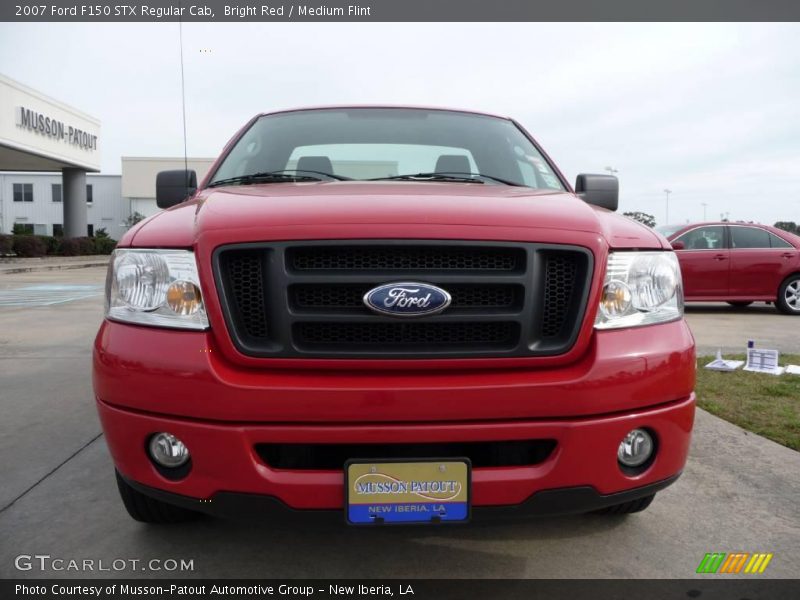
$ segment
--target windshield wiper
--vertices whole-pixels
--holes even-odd
[[[238,176],[217,180],[210,183],[207,187],[215,187],[225,185],[244,185],[254,183],[268,183],[287,182],[310,181],[320,181],[320,178],[311,176],[291,175],[287,173],[275,172],[260,172]]]
[[[461,172],[427,172],[423,173],[397,175],[370,179],[370,181],[393,180],[418,181],[451,181],[471,183],[483,183],[487,180],[498,182],[510,186],[525,187],[521,184],[497,177],[479,173]]]
[[[317,175],[321,175],[335,180],[342,181],[352,181],[352,178],[333,174],[328,172],[312,170],[304,169],[283,169],[281,170],[272,171],[271,173],[280,174],[291,172],[304,173],[311,173]]]
[[[285,169],[281,170],[260,172],[217,180],[211,183],[206,187],[215,187],[225,185],[245,185],[255,183],[305,182],[314,181],[321,181],[321,178],[314,175],[303,175],[299,173],[312,173],[337,180],[349,180],[347,178],[323,172],[293,169]]]

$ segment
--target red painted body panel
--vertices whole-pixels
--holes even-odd
[[[770,249],[730,249],[730,282],[729,295],[739,297],[757,297],[776,293],[782,281],[790,274],[796,271],[800,265],[800,251],[781,248]]]
[[[726,249],[713,250],[677,251],[684,285],[685,297],[692,297],[703,296],[708,297],[728,297],[730,289],[730,251]]]
[[[222,243],[285,239],[324,239],[333,235],[346,238],[382,237],[368,234],[374,225],[389,225],[401,228],[406,237],[418,238],[416,226],[444,226],[461,231],[462,239],[512,239],[541,242],[536,235],[543,230],[600,234],[615,248],[668,248],[662,237],[643,225],[605,210],[589,206],[570,193],[549,192],[525,188],[457,183],[378,182],[315,182],[311,183],[277,183],[201,190],[193,200],[164,211],[149,219],[146,227],[139,227],[121,242],[122,246],[157,247],[194,247],[208,234],[210,240]],[[512,230],[501,238],[494,233],[495,229]]]
[[[634,412],[583,419],[571,419],[438,423],[397,423],[382,425],[347,424],[335,425],[238,423],[230,424],[172,418],[120,410],[99,401],[98,409],[108,445],[117,468],[127,477],[148,486],[195,498],[210,498],[219,490],[269,495],[278,498],[291,507],[302,509],[333,509],[342,507],[344,488],[342,471],[301,471],[272,469],[260,460],[252,448],[259,442],[287,443],[410,442],[487,441],[533,439],[556,439],[558,447],[545,462],[535,466],[473,469],[473,504],[480,506],[520,504],[537,491],[589,484],[604,495],[663,480],[680,472],[686,461],[694,415],[694,395],[669,404]],[[144,441],[153,431],[170,431],[186,442],[193,455],[192,472],[183,481],[170,481],[157,472],[144,454]],[[629,430],[645,425],[655,432],[661,445],[656,461],[643,473],[633,477],[624,475],[617,464],[616,453],[620,441]]]
[[[98,409],[108,445],[117,468],[127,477],[148,486],[195,498],[209,498],[221,490],[274,496],[293,508],[312,509],[342,508],[344,489],[342,471],[299,471],[272,469],[261,461],[252,448],[258,443],[371,443],[482,441],[533,439],[553,439],[557,441],[556,450],[545,462],[535,466],[473,469],[473,503],[478,506],[512,505],[521,503],[540,490],[589,485],[605,495],[663,480],[681,472],[686,461],[694,416],[694,399],[693,395],[669,404],[633,412],[585,419],[463,423],[347,424],[337,425],[229,424],[179,419],[125,411],[98,401]],[[155,431],[169,431],[183,439],[192,452],[192,473],[182,481],[170,481],[157,472],[144,453],[144,440]],[[622,473],[616,459],[617,445],[629,430],[647,425],[655,433],[661,446],[656,459],[644,473],[631,477]]]
[[[272,370],[252,370],[230,364],[207,349],[208,334],[159,331],[113,323],[104,323],[95,345],[95,389],[106,439],[117,468],[127,477],[145,485],[196,498],[208,498],[221,490],[272,495],[294,508],[340,508],[342,503],[342,472],[273,470],[261,462],[252,448],[256,442],[372,442],[489,441],[548,438],[557,440],[557,449],[547,461],[537,466],[475,469],[473,496],[475,506],[516,505],[540,490],[589,484],[604,495],[660,481],[679,473],[686,461],[694,412],[694,342],[683,320],[644,329],[597,332],[590,351],[579,363],[561,368],[416,373],[340,372],[334,374]],[[154,431],[170,431],[186,442],[193,455],[193,471],[182,481],[170,481],[157,472],[145,454],[145,441]],[[641,425],[655,431],[659,441],[658,457],[644,473],[632,477],[623,474],[616,463],[616,448],[626,432]]]
[[[169,331],[105,322],[95,341],[94,384],[97,398],[117,406],[166,415],[231,422],[347,422],[438,421],[576,417],[635,410],[689,396],[694,386],[694,339],[683,320],[646,328],[598,332],[592,338],[589,351],[569,366],[472,370],[471,359],[461,359],[461,369],[388,371],[379,369],[384,361],[360,360],[358,368],[327,371],[268,368],[251,369],[229,361],[217,348],[210,333]]]
[[[682,249],[676,250],[683,276],[685,298],[689,301],[775,301],[780,285],[789,275],[800,272],[800,237],[770,226],[746,223],[711,222],[705,223],[688,224],[669,236],[669,241],[674,241],[692,229],[705,226],[752,227],[771,232],[792,246],[787,248],[727,248],[716,250],[698,250]]]

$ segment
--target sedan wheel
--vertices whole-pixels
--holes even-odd
[[[778,309],[785,314],[800,315],[800,275],[793,275],[782,284],[779,292],[776,304]]]

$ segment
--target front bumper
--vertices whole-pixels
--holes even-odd
[[[472,518],[515,518],[554,516],[590,512],[642,498],[654,494],[675,482],[681,474],[677,474],[665,480],[620,492],[603,495],[590,486],[583,486],[539,491],[521,504],[501,507],[478,507],[472,509]],[[168,492],[141,484],[123,477],[126,483],[141,493],[166,503],[217,517],[242,520],[278,518],[284,518],[293,511],[286,504],[271,496],[230,492],[218,492],[210,500],[199,499]],[[313,511],[314,516],[330,517],[333,511],[329,510]],[[303,511],[303,521],[308,519],[310,511]]]
[[[540,503],[543,491],[582,488],[576,503],[591,511],[628,493],[648,495],[647,491],[672,480],[682,471],[687,457],[694,416],[694,340],[683,320],[656,326],[594,333],[589,351],[579,361],[567,365],[495,370],[463,368],[404,372],[376,370],[376,364],[366,360],[362,371],[253,369],[234,365],[216,353],[211,332],[177,332],[105,322],[97,336],[94,359],[94,389],[106,440],[117,469],[128,481],[196,503],[221,506],[228,495],[251,495],[297,509],[341,509],[344,501],[343,470],[299,470],[271,468],[256,452],[256,444],[383,444],[555,440],[556,447],[544,461],[534,465],[475,468],[472,474],[473,507],[520,506]],[[146,453],[146,440],[157,431],[167,431],[181,438],[190,449],[193,464],[188,475],[180,480],[167,479],[154,467]],[[643,426],[655,433],[658,449],[653,463],[636,475],[623,473],[616,460],[617,447],[628,430]]]
[[[556,439],[556,448],[545,461],[534,466],[475,468],[472,474],[472,498],[474,506],[520,505],[541,490],[588,486],[602,496],[664,481],[681,472],[687,457],[694,414],[695,399],[692,395],[679,401],[646,410],[586,419],[432,424],[344,425],[224,424],[151,415],[119,409],[100,401],[98,408],[109,448],[117,468],[127,479],[182,496],[209,501],[222,491],[270,496],[295,509],[337,509],[343,506],[344,491],[343,472],[273,469],[262,461],[254,449],[257,443],[341,443],[356,440],[363,443],[401,443],[411,439],[426,441],[482,441]],[[160,474],[146,455],[145,447],[148,436],[157,431],[171,432],[186,443],[192,454],[192,469],[184,479],[173,481]],[[616,460],[617,447],[626,433],[636,427],[646,427],[656,434],[658,449],[654,462],[642,473],[630,477],[621,471]]]

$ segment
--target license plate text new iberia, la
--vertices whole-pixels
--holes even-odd
[[[349,461],[345,466],[346,502],[347,519],[350,524],[431,523],[467,521],[470,515],[469,495],[470,481],[470,465],[467,459],[430,460],[369,462],[357,460]]]

